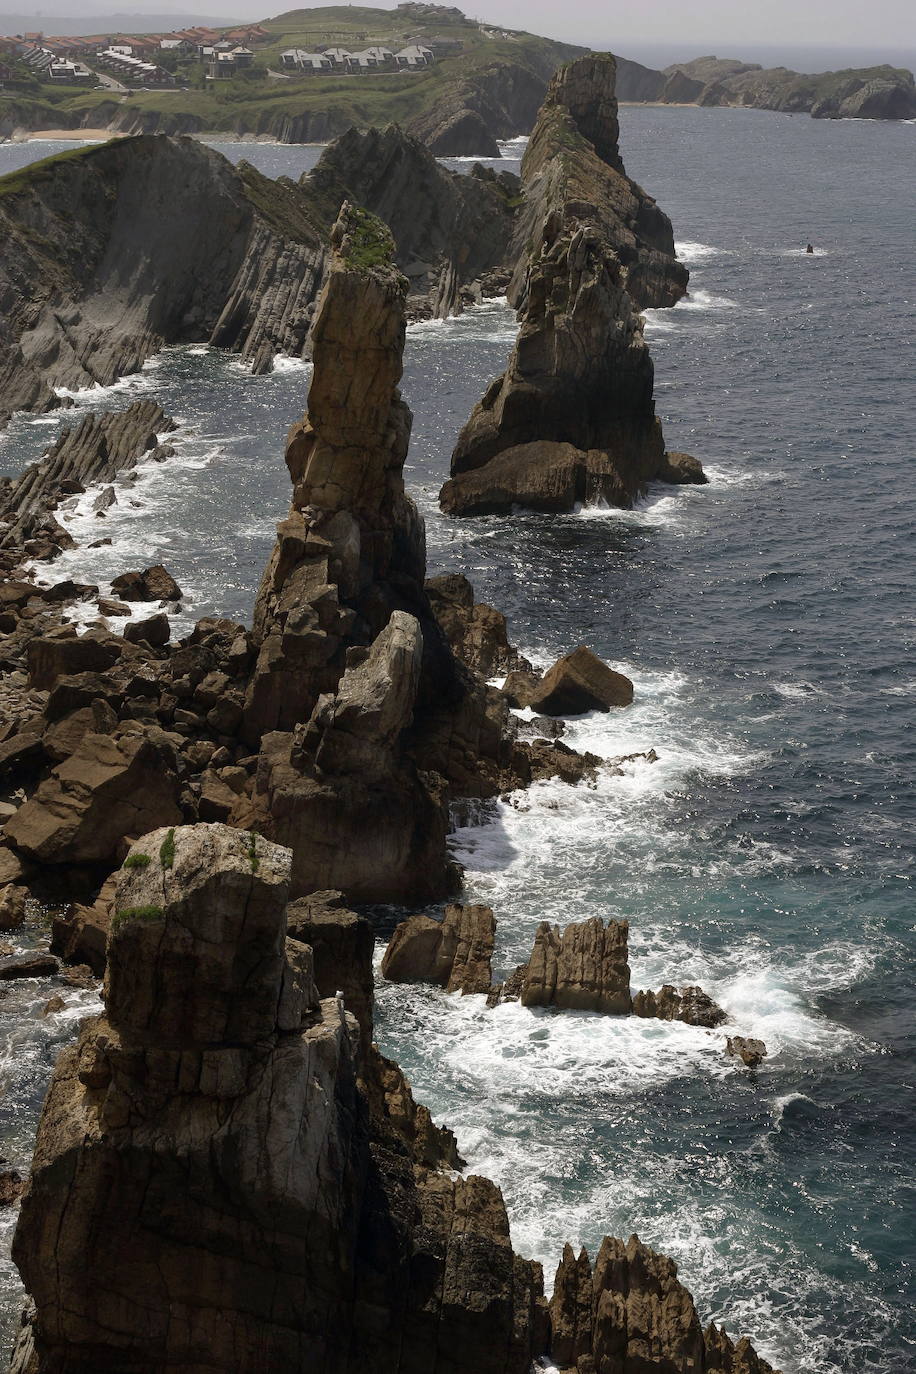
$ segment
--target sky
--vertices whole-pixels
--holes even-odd
[[[790,65],[805,47],[812,52],[808,70],[823,70],[823,60],[815,66],[814,56],[843,58],[839,50],[848,48],[862,66],[867,62],[902,60],[916,50],[916,0],[714,0],[582,0],[465,0],[456,0],[470,17],[593,47],[607,48],[653,66],[706,53]],[[302,6],[299,0],[161,0],[23,0],[0,0],[0,12],[49,17],[55,15],[81,17],[118,14],[177,13],[255,19]],[[379,8],[394,8],[396,0],[374,0]]]

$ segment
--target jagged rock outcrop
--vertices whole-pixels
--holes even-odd
[[[491,988],[491,961],[493,953],[496,925],[492,909],[482,905],[449,904],[441,921],[423,914],[414,915],[398,925],[387,947],[381,966],[382,976],[395,983],[427,982],[443,987],[448,992],[489,993]]]
[[[682,1021],[695,1026],[714,1028],[728,1019],[727,1013],[699,986],[689,985],[678,988],[665,983],[658,992],[650,991],[638,991],[633,998],[633,1014],[639,1017]]]
[[[686,289],[687,272],[676,260],[670,223],[650,198],[624,175],[618,151],[613,57],[594,54],[563,67],[553,78],[522,164],[524,199],[515,236],[521,253],[509,296],[520,305],[520,331],[505,373],[491,384],[460,434],[440,501],[446,513],[465,515],[499,512],[518,504],[545,511],[569,511],[578,503],[630,504],[650,480],[667,477],[664,440],[653,404],[654,371],[637,309],[645,305],[672,305]]]
[[[412,318],[444,317],[481,294],[480,279],[495,276],[504,291],[513,260],[510,253],[520,188],[517,178],[508,173],[497,174],[476,165],[468,177],[446,170],[424,144],[394,125],[385,129],[351,130],[327,148],[317,166],[302,178],[300,184],[330,229],[345,200],[359,204],[383,220],[391,229],[396,245],[396,262],[409,281],[408,312]]]
[[[676,258],[673,231],[669,218],[646,191],[627,176],[619,150],[616,89],[617,63],[610,54],[593,53],[562,66],[553,76],[527,146],[522,165],[523,198],[515,233],[516,267],[509,295],[514,304],[522,304],[526,294],[527,258],[536,252],[545,220],[555,210],[596,226],[607,247],[615,254],[624,271],[628,295],[637,308],[672,306],[686,292],[689,272]]]
[[[472,584],[461,574],[445,574],[425,580],[425,589],[438,624],[456,656],[471,670],[486,680],[512,672],[530,671],[530,665],[510,643],[505,615],[485,603],[476,603]]]
[[[564,50],[553,43],[549,52],[532,55],[528,62],[499,60],[466,74],[460,72],[446,81],[436,101],[407,124],[408,132],[425,144],[437,156],[461,156],[500,157],[497,139],[507,139],[530,130],[543,99],[546,83],[561,54],[569,57],[582,50],[567,46]]]
[[[47,542],[46,553],[53,553],[73,542],[52,515],[62,501],[92,485],[109,482],[144,459],[162,460],[171,454],[172,448],[159,442],[159,437],[177,428],[158,403],[149,399],[134,402],[122,412],[87,415],[76,428],[65,428],[40,461],[28,467],[16,481],[0,481],[0,548],[11,548],[35,540]],[[41,550],[31,546],[23,551],[32,556],[41,556]]]
[[[83,149],[32,165],[1,180],[0,229],[5,243],[0,282],[0,424],[16,409],[44,410],[58,403],[54,388],[111,384],[169,342],[202,341],[237,351],[256,371],[268,369],[273,353],[303,354],[310,310],[324,271],[325,248],[298,188],[288,181],[273,181],[244,164],[234,167],[218,153],[188,138],[140,137]]]
[[[21,1335],[13,1366],[39,1374],[143,1374],[164,1368],[269,1374],[327,1368],[350,1374],[424,1374],[433,1351],[442,1370],[522,1374],[548,1341],[540,1267],[513,1255],[500,1191],[485,1179],[453,1177],[454,1140],[434,1127],[394,1065],[362,1050],[356,1023],[335,998],[319,1000],[310,947],[286,935],[290,853],[248,833],[204,825],[156,832],[134,843],[119,877],[102,1016],[90,1022],[58,1061],[39,1128],[33,1167],[13,1250],[35,1308]]]
[[[103,862],[113,859],[124,837],[146,832],[151,826],[180,824],[181,819],[175,747],[165,731],[153,729],[139,730],[127,722],[111,735],[87,732],[74,752],[64,759],[7,823],[4,832],[23,856],[46,865]]]
[[[731,1036],[727,1038],[726,1054],[731,1057],[740,1058],[745,1066],[752,1069],[757,1068],[768,1055],[767,1047],[763,1041],[754,1037]]]
[[[524,972],[518,999],[526,1006],[552,1006],[559,1009],[593,1011],[608,1014],[626,1014],[631,1010],[630,979],[627,949],[628,923],[610,920],[606,924],[597,916],[587,921],[569,925],[563,931],[545,921],[539,925],[529,961]]]
[[[733,1343],[724,1330],[711,1324],[704,1333],[691,1296],[678,1280],[675,1262],[649,1249],[634,1235],[626,1242],[605,1236],[593,1266],[584,1248],[578,1255],[567,1244],[557,1271],[551,1306],[551,1358],[564,1374],[676,1374],[690,1370],[727,1374],[774,1374],[771,1366],[759,1357],[746,1339]]]
[[[503,693],[514,707],[529,707],[548,716],[567,716],[597,710],[604,712],[631,704],[634,694],[633,682],[624,675],[612,669],[583,644],[569,654],[562,657],[541,677],[530,671],[515,670],[508,675],[502,687]]]

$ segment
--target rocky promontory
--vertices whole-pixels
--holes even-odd
[[[608,55],[584,57],[560,69],[551,84],[522,165],[523,199],[516,235],[528,244],[510,288],[519,303],[520,331],[505,373],[490,386],[460,434],[440,501],[446,513],[471,515],[505,511],[516,505],[544,511],[568,511],[578,504],[602,502],[627,507],[651,479],[705,482],[700,464],[684,455],[682,462],[667,454],[653,400],[654,372],[638,308],[647,304],[672,305],[686,289],[687,271],[676,261],[670,223],[650,198],[626,178],[619,153],[614,58]]]
[[[256,372],[268,368],[274,353],[303,354],[312,304],[323,274],[326,248],[293,183],[271,180],[244,163],[235,169],[223,156],[192,140],[144,137],[81,149],[27,167],[0,180],[0,228],[5,244],[0,278],[0,424],[18,409],[41,411],[57,405],[56,387],[105,386],[136,369],[166,343],[207,342],[236,351]]]
[[[116,880],[102,1015],[87,1022],[57,1063],[40,1121],[33,1165],[14,1239],[14,1255],[30,1296],[13,1359],[12,1374],[143,1374],[170,1369],[248,1374],[332,1370],[345,1374],[525,1374],[540,1356],[579,1374],[642,1374],[692,1368],[731,1374],[767,1374],[771,1366],[712,1326],[705,1333],[673,1263],[637,1241],[604,1240],[595,1265],[566,1247],[548,1305],[540,1265],[514,1253],[502,1194],[488,1179],[465,1175],[450,1132],[434,1124],[399,1070],[371,1044],[371,980],[357,918],[324,892],[288,906],[292,855],[252,832],[205,824],[156,830],[133,841]]]

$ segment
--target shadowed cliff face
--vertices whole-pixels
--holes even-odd
[[[43,410],[55,404],[54,388],[109,384],[135,369],[167,342],[201,341],[235,350],[257,371],[267,369],[274,352],[303,353],[310,308],[323,274],[325,249],[308,217],[303,196],[289,183],[273,182],[245,165],[235,169],[219,154],[191,140],[148,136],[71,153],[27,168],[0,181],[0,231],[5,239],[0,281],[0,424],[16,409]]]
[[[392,125],[383,130],[349,131],[326,150],[316,168],[301,178],[300,184],[328,224],[332,223],[345,199],[363,206],[388,224],[396,243],[396,260],[409,282],[408,313],[413,317],[445,317],[460,305],[462,288],[509,262],[520,183],[509,173],[498,175],[477,166],[468,177],[446,170],[421,142]]]
[[[509,295],[520,305],[518,339],[504,375],[493,382],[461,432],[452,459],[452,478],[441,491],[442,509],[455,514],[484,514],[508,509],[517,504],[544,511],[570,510],[578,503],[600,500],[628,506],[649,480],[668,475],[663,436],[653,408],[654,371],[637,309],[645,305],[672,305],[685,290],[688,273],[675,258],[671,224],[652,200],[624,174],[617,146],[616,64],[611,55],[592,55],[561,68],[553,78],[522,164],[523,199],[514,242],[519,256]]]

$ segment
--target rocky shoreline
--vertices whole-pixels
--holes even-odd
[[[104,1011],[57,1060],[23,1197],[13,1252],[30,1296],[11,1368],[16,1374],[153,1374],[165,1370],[527,1374],[534,1360],[550,1358],[565,1374],[773,1374],[747,1341],[704,1328],[672,1262],[632,1238],[605,1238],[594,1263],[566,1247],[549,1302],[540,1265],[514,1253],[500,1190],[487,1179],[466,1175],[453,1138],[373,1044],[372,927],[352,908],[377,903],[427,906],[456,894],[462,877],[447,848],[452,803],[484,799],[552,777],[571,785],[624,761],[578,754],[561,742],[565,714],[626,710],[633,684],[580,645],[541,675],[511,646],[505,618],[457,575],[427,579],[423,523],[403,484],[412,416],[399,391],[411,282],[402,267],[430,244],[442,268],[414,275],[429,310],[451,308],[500,254],[507,281],[517,226],[499,179],[480,178],[471,199],[400,131],[350,136],[301,195],[240,174],[244,193],[219,163],[204,155],[219,209],[235,228],[234,256],[213,265],[214,310],[255,358],[267,338],[265,320],[302,318],[277,302],[313,292],[308,344],[314,367],[306,415],[290,429],[284,456],[293,488],[248,628],[223,618],[173,644],[164,610],[182,594],[161,566],[124,573],[100,599],[99,588],[37,587],[28,561],[55,555],[58,503],[150,455],[171,422],[152,401],[84,421],[3,495],[0,910],[9,929],[33,899],[55,900],[54,952],[104,977]],[[640,424],[653,425],[650,368],[636,302],[687,282],[664,247],[661,213],[617,165],[613,59],[578,63],[557,78],[542,121],[576,131],[577,146],[601,193],[573,224],[569,182],[557,198],[548,150],[519,194],[572,240],[589,228],[605,302],[590,327],[629,333],[638,367],[650,369],[637,398]],[[526,1005],[676,1019],[717,1027],[724,1014],[696,987],[630,994],[626,924],[540,927],[528,965],[495,989],[489,976],[496,924],[487,908],[449,905],[443,922],[416,915],[399,931],[382,969]],[[431,178],[418,203],[446,214],[483,215],[493,237],[464,270],[433,211],[420,225],[403,207],[418,166]],[[63,332],[38,302],[47,365],[86,369],[99,350],[85,303]],[[61,608],[74,598],[138,602],[155,611],[120,637],[103,620],[79,634]],[[21,333],[4,341],[9,375],[38,410],[50,403]],[[164,326],[114,340],[108,370],[167,337]],[[638,199],[643,238],[629,230],[626,214],[601,212],[607,185]],[[538,286],[539,255],[519,275],[524,330]],[[633,493],[657,473],[608,450]],[[40,178],[23,191],[32,214],[60,204]],[[394,188],[386,222],[355,201]],[[382,187],[359,181],[365,166],[388,156]],[[511,713],[521,703],[543,713],[525,726]],[[185,148],[165,149],[167,170],[184,165]],[[587,370],[579,381],[587,395],[603,383]]]

